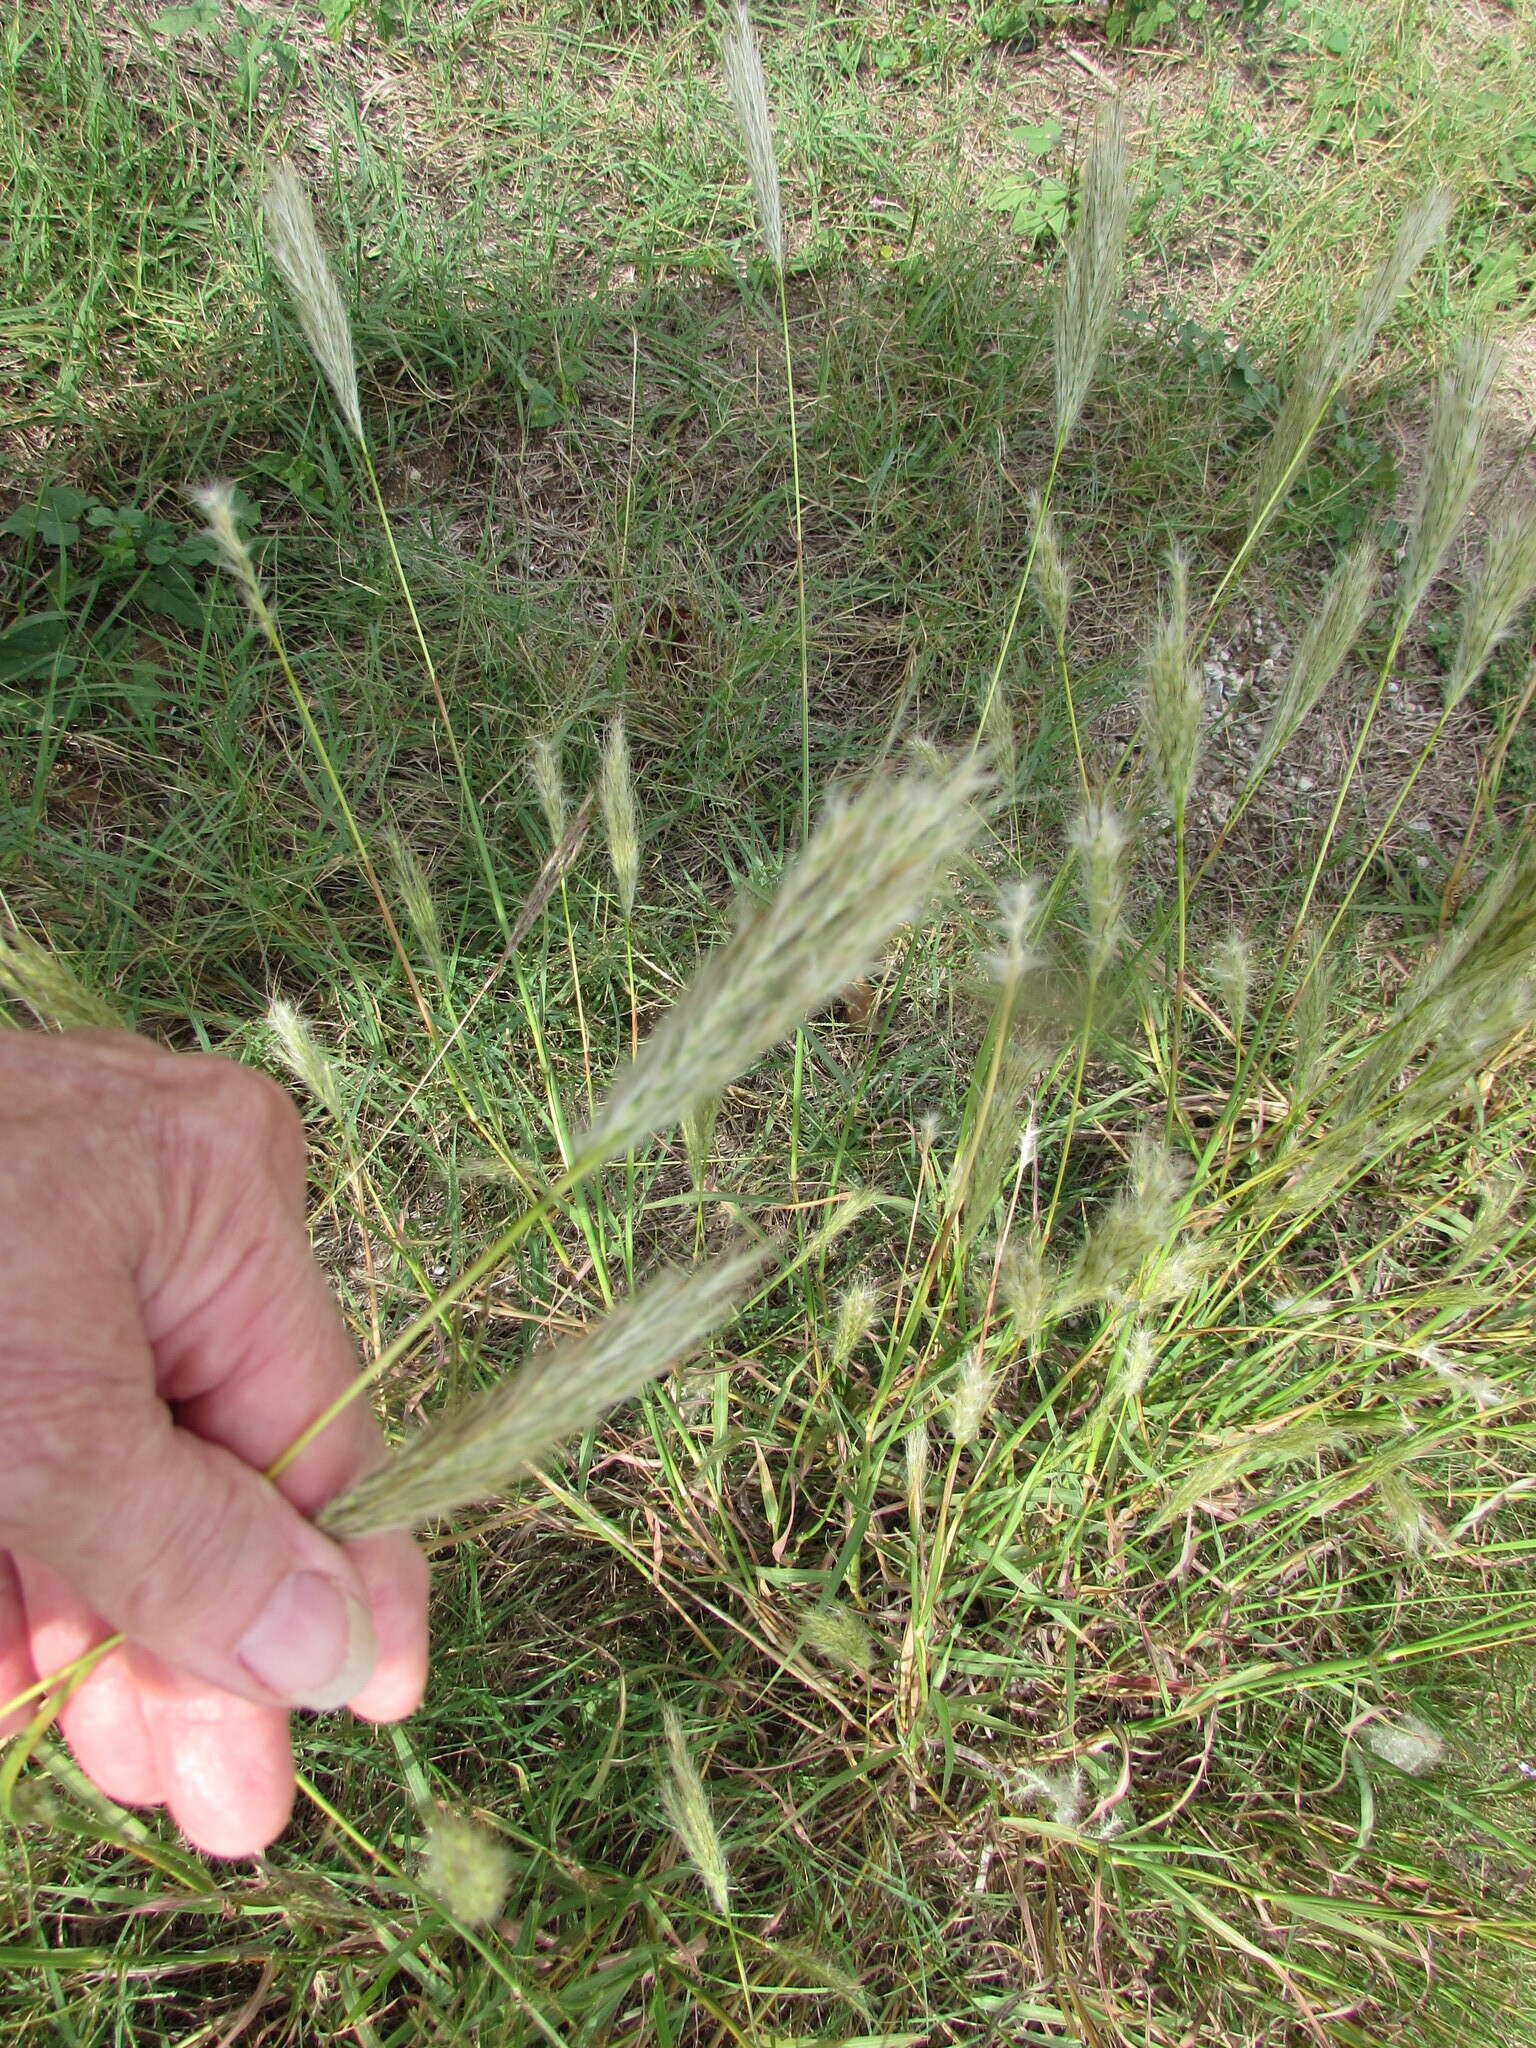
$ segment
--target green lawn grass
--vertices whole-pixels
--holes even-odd
[[[374,1354],[553,1178],[610,1076],[750,900],[772,892],[801,833],[801,661],[814,789],[987,733],[1000,783],[983,838],[934,917],[897,938],[874,975],[727,1089],[709,1134],[665,1132],[581,1184],[379,1389],[392,1428],[500,1378],[540,1339],[582,1327],[661,1261],[772,1231],[786,1263],[709,1349],[501,1499],[434,1532],[436,1663],[427,1706],[399,1731],[307,1723],[300,1816],[267,1859],[219,1868],[89,1794],[45,1740],[21,1777],[0,1860],[0,2040],[90,2043],[1107,2043],[1532,2042],[1532,1512],[1527,869],[1451,977],[1453,1030],[1428,979],[1444,919],[1519,856],[1528,620],[1439,733],[1439,693],[1488,508],[1520,480],[1536,393],[1515,325],[1531,288],[1536,63],[1528,10],[1404,3],[1183,9],[1146,48],[1106,42],[1104,8],[811,11],[762,23],[791,241],[782,323],[717,59],[721,18],[663,4],[401,8],[328,39],[318,14],[55,5],[7,8],[0,152],[11,207],[0,358],[8,401],[0,885],[11,934],[42,941],[113,1012],[156,1037],[282,1067],[268,1004],[297,1003],[326,1053],[332,1105],[310,1093],[315,1238],[365,1355]],[[1264,435],[1326,307],[1347,315],[1408,200],[1440,178],[1457,198],[1452,224],[1323,427],[1203,652],[1235,681],[1192,799],[1183,861],[1137,736],[1139,653],[1174,541],[1189,549],[1196,620],[1243,543]],[[1362,532],[1409,516],[1433,367],[1474,320],[1511,336],[1474,522],[1398,651],[1380,606],[1338,682],[1237,817],[1256,734],[1333,561]],[[1053,453],[1058,206],[1109,75],[1132,103],[1136,189],[1125,300],[1053,493],[1076,581],[1064,665],[1032,584],[999,664]],[[284,151],[310,176],[348,298],[382,495],[474,797],[467,806],[368,489],[261,248],[251,184]],[[576,806],[614,711],[628,720],[644,838],[632,921],[594,826],[510,952],[552,847],[527,750],[553,738]],[[216,472],[238,484],[312,732],[179,495]],[[1095,903],[1067,849],[1083,801],[1071,724],[1133,831],[1124,932],[1095,967]],[[476,1928],[443,1904],[422,1848],[436,1806],[475,1816],[507,1850],[505,1904]],[[729,1871],[723,1911],[678,1829],[665,1712],[675,1712]],[[1042,876],[1038,966],[1000,963],[998,891]],[[355,854],[348,815],[367,843],[424,999],[415,1002]],[[1384,687],[1356,774],[1342,773],[1376,678]]]

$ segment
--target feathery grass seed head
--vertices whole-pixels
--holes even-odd
[[[1393,1720],[1382,1718],[1372,1719],[1359,1730],[1359,1740],[1376,1757],[1407,1775],[1418,1776],[1426,1774],[1442,1760],[1446,1746],[1444,1737],[1427,1722],[1415,1714],[1406,1713]]]
[[[998,1386],[998,1374],[989,1367],[979,1346],[971,1346],[967,1352],[945,1406],[945,1413],[951,1435],[956,1445],[961,1447],[975,1443],[994,1404]]]
[[[206,534],[216,545],[224,567],[235,582],[250,609],[259,619],[265,611],[265,602],[251,552],[236,523],[234,486],[226,480],[217,480],[202,486],[187,486],[184,496],[204,516]]]
[[[1061,553],[1055,516],[1037,491],[1029,500],[1034,532],[1031,578],[1036,594],[1059,648],[1065,642],[1069,609],[1073,590],[1073,576]]]
[[[1078,879],[1088,917],[1087,953],[1089,974],[1096,981],[1118,952],[1123,924],[1127,890],[1126,857],[1129,839],[1120,816],[1106,798],[1091,799],[1072,824],[1068,838],[1077,856]]]
[[[449,1809],[438,1808],[428,1821],[420,1871],[421,1884],[464,1926],[479,1927],[496,1919],[502,1910],[510,1883],[511,1855],[507,1845],[481,1825]]]
[[[1170,575],[1167,598],[1143,657],[1142,729],[1154,779],[1177,824],[1182,822],[1197,771],[1202,743],[1203,686],[1190,655],[1188,628],[1188,559],[1180,548],[1170,555]]]
[[[621,912],[627,924],[632,915],[637,886],[639,862],[639,838],[638,817],[625,724],[622,716],[616,716],[608,723],[601,759],[598,793]]]
[[[729,1881],[726,1860],[703,1779],[691,1755],[680,1718],[670,1705],[662,1709],[668,1765],[661,1784],[662,1807],[685,1855],[699,1877],[714,1909],[724,1917],[729,1911]]]
[[[560,745],[553,736],[544,735],[534,738],[529,751],[529,771],[544,817],[552,847],[559,847],[568,829],[569,810],[564,780]]]
[[[770,901],[748,916],[733,937],[704,963],[689,987],[615,1082],[589,1130],[576,1141],[582,1155],[616,1156],[714,1096],[772,1046],[869,969],[896,928],[921,914],[935,888],[973,837],[979,822],[974,802],[988,786],[977,766],[967,762],[942,781],[920,774],[875,781],[850,800],[836,795]]]
[[[1011,1316],[1016,1337],[1027,1338],[1037,1334],[1050,1318],[1061,1278],[1046,1255],[1043,1240],[1032,1230],[1021,1243],[1010,1243],[1004,1252],[998,1272],[998,1297]]]
[[[1523,492],[1501,501],[1491,526],[1485,552],[1463,602],[1459,638],[1445,686],[1445,706],[1453,709],[1483,674],[1499,645],[1505,640],[1536,592],[1536,496]]]
[[[921,1517],[926,1484],[930,1465],[930,1431],[926,1420],[920,1418],[905,1431],[903,1438],[906,1492],[909,1514],[915,1521]]]
[[[539,1350],[509,1381],[419,1431],[394,1458],[324,1510],[319,1520],[328,1533],[343,1539],[384,1530],[416,1526],[504,1488],[562,1440],[595,1424],[609,1408],[629,1397],[701,1344],[729,1316],[770,1255],[756,1248],[731,1254],[690,1271],[669,1271],[649,1281],[588,1331]]]
[[[844,1291],[838,1305],[830,1353],[830,1364],[833,1372],[840,1372],[847,1364],[857,1346],[870,1332],[879,1304],[879,1294],[867,1279],[856,1278]]]
[[[345,1123],[345,1116],[336,1063],[315,1037],[312,1027],[295,1006],[281,998],[274,998],[268,1007],[267,1020],[278,1054],[285,1066],[321,1104],[336,1122]]]
[[[127,1029],[126,1019],[85,985],[57,952],[30,937],[26,932],[15,926],[0,929],[0,998],[23,1004],[43,1027],[62,1030],[81,1028]]]
[[[830,1664],[866,1677],[873,1671],[876,1660],[875,1639],[860,1617],[844,1603],[838,1602],[830,1606],[810,1609],[802,1618],[801,1627],[805,1641],[817,1654]]]
[[[745,145],[748,167],[765,248],[775,271],[782,276],[787,258],[779,178],[765,78],[756,32],[746,0],[737,0],[721,41],[726,80]]]
[[[1229,1019],[1238,1030],[1246,1020],[1254,975],[1253,947],[1246,934],[1233,927],[1212,947],[1207,959],[1207,971],[1211,982],[1227,1006]]]
[[[1443,237],[1454,210],[1454,197],[1447,189],[1437,188],[1426,193],[1404,210],[1392,246],[1362,293],[1355,319],[1343,338],[1338,368],[1340,380],[1354,373],[1369,355],[1381,327],[1402,296],[1426,255]]]
[[[1427,450],[1400,577],[1397,616],[1400,628],[1412,618],[1442,566],[1460,528],[1476,485],[1484,443],[1491,420],[1491,393],[1502,361],[1502,350],[1487,333],[1475,332],[1464,338],[1439,382],[1430,425]]]
[[[1253,493],[1253,517],[1259,530],[1272,518],[1301,469],[1302,460],[1341,385],[1359,368],[1370,352],[1384,320],[1401,297],[1420,262],[1444,232],[1452,211],[1449,193],[1435,192],[1406,209],[1391,247],[1362,294],[1353,323],[1347,329],[1330,324],[1306,348],[1262,450]]]
[[[1132,197],[1124,109],[1118,96],[1102,105],[1084,163],[1075,218],[1067,242],[1064,279],[1056,307],[1054,337],[1057,448],[1063,447],[1077,424],[1121,296],[1125,241]]]
[[[334,274],[319,236],[308,190],[292,167],[282,163],[271,173],[262,194],[268,252],[290,291],[305,340],[332,393],[345,425],[360,444],[364,439],[349,318]]]
[[[408,841],[398,832],[391,832],[388,839],[391,863],[402,906],[424,956],[441,985],[448,982],[448,966],[438,909],[427,872]]]
[[[1255,759],[1254,778],[1262,776],[1326,692],[1357,639],[1374,596],[1379,574],[1379,550],[1374,535],[1367,534],[1356,541],[1331,573],[1316,608],[1297,645]]]

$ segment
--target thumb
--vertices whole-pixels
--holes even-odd
[[[167,1662],[227,1691],[266,1706],[334,1709],[362,1690],[373,1671],[377,1646],[363,1585],[348,1555],[314,1528],[271,1484],[233,1453],[175,1426],[167,1410],[153,1402],[126,1433],[119,1427],[110,1460],[89,1458],[86,1471],[54,1473],[49,1512],[6,1527],[0,1541],[58,1572],[110,1626]]]

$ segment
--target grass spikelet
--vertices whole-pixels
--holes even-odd
[[[1287,391],[1262,452],[1253,493],[1253,527],[1245,547],[1245,554],[1284,498],[1301,467],[1303,458],[1339,389],[1367,358],[1385,319],[1405,291],[1420,263],[1444,232],[1452,213],[1451,195],[1435,191],[1406,210],[1392,246],[1362,294],[1353,323],[1346,330],[1330,326],[1309,345]]]
[[[420,1882],[462,1926],[484,1926],[498,1917],[505,1901],[511,1877],[511,1855],[508,1846],[483,1826],[449,1809],[438,1808],[428,1821],[420,1871]]]
[[[1085,1238],[1067,1279],[1062,1309],[1077,1309],[1101,1300],[1119,1306],[1129,1299],[1146,1258],[1167,1245],[1173,1228],[1173,1209],[1185,1182],[1184,1170],[1172,1154],[1152,1140],[1144,1137],[1133,1148],[1125,1192],[1115,1198]]]
[[[975,1443],[994,1404],[998,1385],[998,1376],[988,1365],[979,1346],[972,1346],[967,1352],[945,1407],[945,1414],[951,1436],[957,1448]]]
[[[1146,1386],[1157,1362],[1157,1350],[1150,1332],[1142,1325],[1135,1323],[1128,1332],[1122,1347],[1113,1383],[1114,1394],[1122,1402],[1129,1402],[1137,1398]]]
[[[616,1156],[710,1100],[766,1050],[869,969],[895,928],[921,914],[935,887],[970,841],[979,823],[974,801],[987,785],[978,767],[966,762],[944,782],[922,774],[874,782],[853,799],[835,798],[768,904],[749,915],[735,936],[706,961],[691,985],[617,1081],[579,1145],[584,1156]]]
[[[1060,1284],[1060,1276],[1047,1257],[1043,1243],[1038,1234],[1031,1232],[1021,1244],[1010,1244],[1004,1253],[998,1272],[998,1297],[1012,1319],[1016,1336],[1024,1340],[1037,1334],[1050,1319]]]
[[[623,716],[615,716],[607,726],[600,764],[598,794],[621,913],[627,925],[632,916],[639,872],[639,828],[627,734]]]
[[[1399,586],[1397,619],[1400,630],[1411,620],[1442,565],[1461,526],[1475,488],[1490,419],[1490,397],[1502,360],[1502,350],[1485,332],[1465,336],[1439,381],[1432,413],[1424,469],[1417,495]]]
[[[986,960],[988,974],[1005,994],[1016,990],[1025,975],[1045,963],[1034,943],[1041,926],[1044,901],[1039,883],[1034,878],[1026,878],[1005,886],[999,893],[998,929],[1002,943]]]
[[[1202,743],[1203,690],[1200,677],[1191,659],[1188,629],[1188,558],[1177,548],[1170,555],[1170,576],[1167,595],[1157,626],[1145,650],[1142,727],[1154,779],[1180,830],[1197,771]]]
[[[829,1606],[810,1609],[802,1618],[801,1631],[805,1641],[816,1654],[835,1667],[868,1677],[873,1670],[877,1659],[875,1639],[866,1625],[846,1604],[839,1602]]]
[[[1443,1736],[1427,1722],[1415,1714],[1406,1713],[1393,1720],[1378,1718],[1367,1722],[1358,1732],[1360,1741],[1375,1757],[1411,1777],[1425,1775],[1443,1760],[1446,1746]]]
[[[1373,535],[1365,535],[1349,549],[1333,571],[1295,649],[1287,674],[1255,758],[1253,780],[1260,780],[1329,687],[1361,632],[1379,577],[1379,550]]]
[[[787,257],[779,180],[765,78],[756,32],[745,0],[736,0],[733,16],[722,37],[722,55],[727,84],[744,141],[750,177],[764,245],[775,271],[782,275]]]
[[[1447,189],[1434,189],[1404,210],[1391,248],[1361,295],[1354,322],[1343,337],[1338,368],[1341,379],[1354,373],[1369,355],[1383,323],[1401,298],[1426,255],[1442,239],[1454,211],[1454,197]]]
[[[1096,982],[1117,954],[1122,933],[1127,889],[1126,856],[1129,840],[1120,816],[1105,798],[1093,799],[1070,827],[1069,838],[1077,857],[1078,879],[1088,919],[1087,958],[1089,975]]]
[[[1074,578],[1061,552],[1055,515],[1044,504],[1039,493],[1033,493],[1030,499],[1034,538],[1030,575],[1038,600],[1050,626],[1058,647],[1065,642]]]
[[[278,997],[269,1004],[267,1022],[280,1060],[339,1125],[346,1122],[336,1062],[318,1041],[308,1020],[289,1002]]]
[[[446,985],[449,979],[447,957],[438,909],[426,870],[407,841],[397,831],[389,836],[389,852],[400,900],[423,955],[440,984]]]
[[[508,1382],[420,1430],[393,1459],[323,1511],[320,1525],[340,1539],[418,1525],[502,1489],[562,1440],[595,1424],[610,1407],[628,1398],[695,1348],[731,1314],[745,1290],[766,1264],[769,1253],[757,1248],[729,1255],[691,1271],[670,1271],[652,1279],[592,1329],[538,1351]]]
[[[265,600],[250,549],[238,529],[234,514],[235,487],[226,480],[216,480],[206,485],[186,487],[185,496],[204,518],[208,535],[216,544],[223,564],[259,623],[266,618]]]
[[[872,1327],[879,1304],[879,1293],[868,1280],[857,1278],[846,1288],[838,1304],[829,1356],[830,1369],[840,1373]]]
[[[81,1028],[129,1028],[124,1018],[83,983],[55,951],[33,939],[18,927],[0,931],[0,997],[23,1005],[43,1027],[61,1030]]]
[[[668,1768],[661,1784],[662,1804],[673,1831],[685,1855],[699,1877],[716,1912],[725,1917],[729,1912],[729,1882],[727,1866],[710,1802],[701,1775],[690,1754],[681,1719],[669,1705],[663,1709]]]
[[[1229,1020],[1236,1035],[1240,1036],[1247,1019],[1254,976],[1253,948],[1247,934],[1233,927],[1211,948],[1207,963],[1207,972],[1211,983],[1225,1003]]]
[[[564,780],[560,745],[554,737],[546,735],[534,738],[528,756],[529,773],[542,811],[552,847],[558,848],[566,836],[569,820],[569,809]]]
[[[1108,100],[1099,113],[1082,174],[1076,217],[1068,240],[1064,280],[1055,315],[1056,449],[1061,451],[1077,424],[1121,296],[1125,242],[1131,199],[1124,109],[1118,98]]]
[[[360,444],[364,440],[350,324],[341,293],[317,229],[308,190],[292,167],[283,163],[272,172],[261,195],[269,255],[289,288],[305,340],[331,391],[344,424]]]
[[[927,1420],[919,1419],[906,1430],[903,1437],[904,1477],[909,1516],[916,1523],[922,1519],[926,1484],[930,1467],[931,1441]]]
[[[1446,709],[1454,708],[1483,674],[1499,645],[1505,640],[1536,592],[1536,497],[1523,493],[1501,503],[1494,517],[1484,555],[1465,598],[1457,645],[1445,686]]]
[[[1055,1770],[1027,1768],[1018,1773],[1015,1783],[1017,1797],[1042,1802],[1049,1810],[1053,1825],[1068,1830],[1077,1830],[1087,1809],[1087,1778],[1081,1766],[1074,1764]]]

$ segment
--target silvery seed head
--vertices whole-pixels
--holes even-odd
[[[359,443],[364,439],[349,319],[330,263],[319,237],[307,188],[290,165],[281,164],[273,171],[262,194],[269,254],[288,286],[307,343],[330,388],[343,421]]]
[[[283,1063],[338,1123],[345,1123],[345,1117],[336,1063],[318,1041],[309,1022],[294,1005],[280,998],[274,998],[268,1008],[268,1023],[276,1050]]]
[[[669,1705],[662,1711],[669,1767],[661,1785],[662,1804],[680,1845],[701,1880],[714,1909],[723,1916],[729,1912],[729,1880],[727,1864],[710,1801],[701,1775],[692,1757],[680,1717]]]
[[[599,799],[621,911],[626,923],[632,915],[637,886],[639,863],[639,836],[638,817],[625,724],[621,715],[609,721],[603,748],[599,779]]]
[[[342,1538],[419,1525],[507,1487],[564,1439],[591,1427],[614,1405],[628,1398],[697,1347],[730,1316],[769,1254],[752,1248],[689,1271],[670,1271],[645,1283],[634,1295],[587,1331],[537,1351],[506,1383],[419,1430],[392,1459],[324,1510],[319,1520],[328,1533]]]
[[[1203,683],[1191,658],[1188,627],[1188,558],[1177,548],[1171,555],[1168,596],[1143,657],[1142,724],[1147,756],[1156,783],[1177,824],[1183,821],[1202,750]]]
[[[1073,822],[1068,837],[1077,857],[1078,882],[1087,915],[1087,955],[1089,975],[1096,981],[1118,952],[1122,932],[1127,890],[1126,855],[1130,841],[1120,816],[1106,798],[1093,798]]]
[[[1446,708],[1453,708],[1482,676],[1498,647],[1506,639],[1536,592],[1536,498],[1523,492],[1503,500],[1495,514],[1482,560],[1474,575],[1464,601],[1457,646],[1445,686]]]
[[[1055,316],[1056,443],[1063,448],[1079,419],[1120,300],[1131,193],[1124,107],[1115,97],[1101,107],[1081,176],[1076,215],[1067,243],[1064,278]]]
[[[746,149],[748,167],[765,248],[775,271],[782,275],[787,257],[780,188],[765,78],[757,37],[746,0],[735,0],[734,13],[723,34],[722,51],[726,80]]]
[[[545,820],[552,847],[559,847],[568,829],[569,811],[564,781],[560,747],[556,739],[547,735],[534,738],[529,751],[529,770]]]
[[[1463,522],[1475,488],[1490,420],[1492,391],[1502,360],[1502,350],[1485,332],[1466,335],[1440,379],[1430,424],[1428,444],[1400,578],[1397,617],[1403,627],[1414,615],[1442,565]]]
[[[1358,539],[1336,566],[1297,645],[1254,763],[1255,780],[1263,774],[1321,699],[1355,643],[1374,597],[1379,573],[1379,550],[1373,534]]]
[[[920,914],[979,826],[975,802],[988,786],[978,767],[967,761],[942,781],[922,773],[873,782],[854,798],[835,797],[770,901],[748,915],[735,935],[708,960],[632,1062],[618,1077],[589,1130],[576,1141],[581,1156],[617,1157],[654,1132],[685,1118],[695,1104],[715,1098],[765,1051],[870,969],[895,929]]]
[[[1054,513],[1044,506],[1040,494],[1034,493],[1030,501],[1034,532],[1034,541],[1031,577],[1037,597],[1059,646],[1064,643],[1073,588],[1073,577],[1061,553]]]

